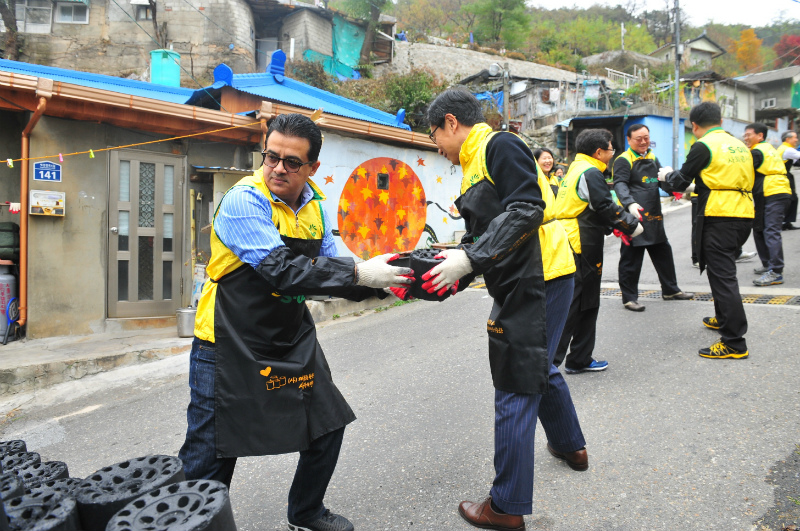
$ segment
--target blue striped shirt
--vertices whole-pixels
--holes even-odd
[[[213,228],[220,241],[227,247],[243,262],[255,267],[259,264],[274,250],[284,245],[279,232],[272,221],[272,209],[269,199],[258,190],[247,186],[237,186],[228,191],[221,202],[213,222]],[[338,256],[338,250],[332,234],[329,218],[323,208],[325,231],[323,236],[320,255],[329,257]],[[304,208],[314,197],[314,193],[307,183],[302,193],[300,209]],[[282,201],[273,194],[273,200]]]

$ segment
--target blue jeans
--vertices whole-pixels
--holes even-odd
[[[215,444],[215,370],[216,344],[195,338],[191,348],[189,381],[191,397],[187,412],[188,425],[185,441],[179,453],[187,480],[200,479],[213,479],[230,486],[237,459],[233,457],[218,457]],[[344,427],[311,441],[309,449],[301,452],[293,482],[289,492],[287,517],[291,524],[300,524],[311,522],[321,516],[325,510],[323,499],[337,462],[343,439]]]

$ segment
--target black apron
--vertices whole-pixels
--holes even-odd
[[[306,450],[312,440],[342,427],[355,420],[355,415],[333,382],[328,364],[316,337],[316,328],[303,296],[281,296],[249,265],[245,264],[218,280],[215,304],[214,329],[217,354],[215,376],[215,421],[217,457],[234,457],[280,454]],[[283,241],[294,253],[312,257],[318,256],[322,240],[304,240],[281,236]]]
[[[706,263],[703,243],[703,233],[705,221],[705,211],[711,190],[703,185],[702,188],[696,188],[695,191],[698,195],[697,200],[696,233],[694,235],[693,244],[697,250],[699,267],[701,275],[706,268]],[[719,191],[727,191],[736,192],[754,199],[752,193],[747,191],[735,189],[716,189]],[[748,218],[739,218],[746,222]],[[763,192],[761,195],[763,200]]]
[[[549,367],[546,338],[546,296],[540,243],[537,226],[533,235],[496,265],[483,273],[488,293],[495,300],[487,324],[489,340],[489,358],[494,387],[502,391],[527,394],[542,394],[547,392]],[[477,241],[487,229],[492,220],[505,212],[494,186],[489,180],[483,180],[470,188],[454,202],[465,221],[467,233],[462,241]]]
[[[587,207],[577,218],[579,229],[579,235],[581,243],[581,253],[574,256],[577,260],[581,260],[581,266],[578,272],[583,287],[581,295],[580,308],[583,311],[599,307],[602,277],[604,242],[607,229],[596,213]]]
[[[656,177],[658,173],[658,165],[654,159],[635,159],[632,165],[630,179],[627,184],[632,197],[644,210],[640,213],[642,217],[642,224],[644,232],[632,239],[632,246],[646,246],[661,243],[667,241],[661,205],[660,188]]]
[[[764,176],[763,174],[756,172],[755,175],[753,190],[754,210],[753,231],[758,232],[762,232],[764,229],[765,197],[763,192]]]

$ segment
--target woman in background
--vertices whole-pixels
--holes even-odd
[[[544,172],[553,191],[554,195],[557,195],[560,182],[560,179],[556,177],[555,173],[553,170],[555,162],[553,154],[551,150],[547,148],[539,148],[534,151],[534,157],[542,170]]]

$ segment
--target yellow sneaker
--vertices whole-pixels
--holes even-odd
[[[702,321],[705,326],[711,329],[715,330],[719,330],[720,326],[718,321],[716,317],[712,317],[705,317]]]
[[[698,354],[702,357],[713,359],[743,359],[749,356],[749,350],[739,351],[727,345],[720,340],[715,343],[708,348],[700,349]]]

